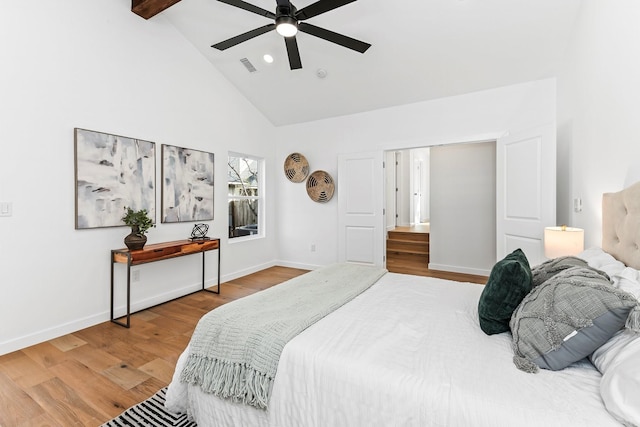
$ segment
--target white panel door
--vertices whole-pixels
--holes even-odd
[[[497,259],[501,259],[509,253],[518,248],[523,250],[532,266],[544,261],[543,234],[545,226],[555,225],[556,219],[556,139],[553,125],[549,125],[501,138],[497,142],[497,169],[496,173],[497,185],[497,228]]]
[[[342,262],[346,262],[384,266],[384,223],[383,206],[384,198],[383,173],[383,151],[339,155],[338,172],[338,260]]]

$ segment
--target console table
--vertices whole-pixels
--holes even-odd
[[[123,327],[129,328],[131,315],[130,308],[131,270],[131,266],[154,262],[198,253],[202,253],[202,291],[220,294],[220,238],[206,240],[182,240],[146,245],[142,250],[116,249],[111,251],[111,321]],[[126,264],[127,268],[127,304],[126,323],[116,320],[126,316],[114,317],[114,265],[117,263]],[[205,288],[205,253],[211,250],[218,250],[218,255],[217,290],[215,291]]]

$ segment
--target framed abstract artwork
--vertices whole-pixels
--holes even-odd
[[[76,194],[75,229],[82,229],[119,226],[125,225],[121,220],[126,206],[135,210],[146,209],[150,218],[155,219],[156,192],[155,173],[156,169],[155,150],[155,143],[147,141],[83,129],[74,128],[75,150],[75,190]]]
[[[214,220],[214,154],[206,152],[162,144],[162,223]]]

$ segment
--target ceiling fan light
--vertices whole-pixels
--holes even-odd
[[[296,35],[298,29],[297,26],[297,21],[291,17],[287,16],[281,16],[276,21],[276,31],[284,37],[292,37]]]

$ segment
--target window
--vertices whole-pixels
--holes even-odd
[[[263,186],[262,177],[263,159],[240,154],[230,153],[228,160],[228,198],[229,220],[229,238],[234,238],[247,236],[262,235],[261,230],[263,206]]]

